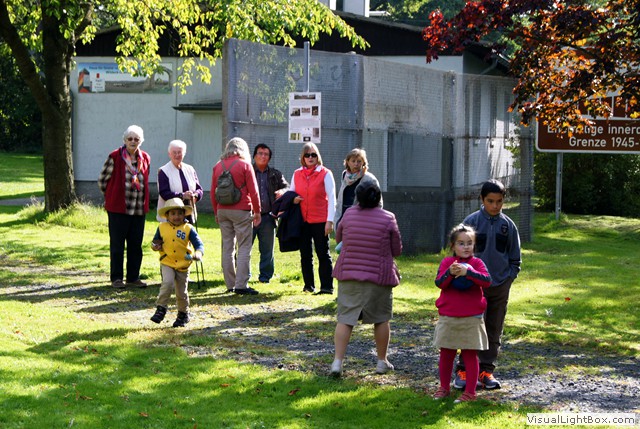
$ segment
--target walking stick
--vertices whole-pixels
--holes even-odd
[[[201,260],[195,260],[196,274],[196,280],[197,288],[200,289],[201,285],[205,285],[205,281],[203,265]],[[196,200],[195,196],[192,196],[191,204],[192,206],[192,216],[196,230],[198,230],[197,221],[197,217]],[[201,284],[200,276],[202,276],[202,282]]]

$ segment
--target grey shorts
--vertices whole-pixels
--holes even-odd
[[[389,321],[392,317],[393,303],[393,288],[389,286],[381,286],[370,282],[350,281],[338,281],[338,287],[337,310],[337,319],[339,323],[353,326],[357,325],[359,319],[364,323],[373,324]]]

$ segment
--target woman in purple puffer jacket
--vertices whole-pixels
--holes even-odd
[[[393,365],[387,360],[387,353],[390,337],[390,320],[392,316],[393,288],[400,283],[400,275],[393,258],[401,254],[402,250],[401,237],[394,214],[380,207],[381,191],[377,184],[368,182],[357,186],[356,193],[358,204],[346,210],[336,232],[336,243],[342,243],[341,251],[333,271],[333,277],[338,280],[337,323],[334,339],[335,347],[335,358],[331,367],[332,376],[340,376],[347,347],[353,328],[360,321],[374,325],[374,335],[378,359],[376,373],[383,374],[393,369]]]

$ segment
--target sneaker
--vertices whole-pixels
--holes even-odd
[[[436,392],[435,393],[433,397],[436,400],[441,400],[448,397],[450,394],[450,390],[447,389],[441,386],[440,386]]]
[[[464,392],[462,395],[455,400],[454,399],[454,403],[469,402],[475,401],[477,398],[477,396],[473,394],[467,393],[469,392]]]
[[[236,294],[243,295],[258,295],[259,293],[258,291],[250,287],[246,287],[248,288],[239,289],[235,288],[234,291]]]
[[[181,312],[179,311],[176,319],[174,323],[173,322],[173,327],[184,327],[190,321],[190,317],[188,313],[186,312]]]
[[[453,387],[460,390],[464,390],[466,386],[466,371],[462,370],[458,370],[457,372],[456,370],[456,376],[454,380]]]
[[[157,308],[154,315],[150,318],[150,320],[156,323],[160,323],[165,317],[167,310],[168,309],[162,306],[157,306]]]
[[[147,287],[147,283],[143,282],[142,280],[138,279],[139,280],[132,281],[128,281],[126,282],[126,286],[142,288],[146,288]]]
[[[335,359],[332,364],[331,367],[331,375],[338,377],[342,375],[342,361],[338,359]]]
[[[303,288],[303,292],[313,293],[315,289],[314,287],[310,287],[306,286]]]
[[[126,287],[124,282],[120,279],[118,280],[113,281],[111,285],[113,288],[122,289]]]
[[[501,389],[501,384],[498,380],[494,378],[493,374],[485,371],[482,371],[479,375],[478,380],[481,385],[486,389]]]
[[[385,360],[378,360],[375,373],[380,374],[384,374],[390,371],[394,371],[394,366],[389,362]]]

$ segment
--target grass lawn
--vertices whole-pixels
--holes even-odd
[[[220,265],[220,234],[211,215],[201,215],[198,228],[206,248],[204,266],[205,288],[191,288],[192,309],[198,317],[186,330],[161,327],[149,322],[159,279],[157,256],[148,246],[157,225],[152,215],[147,218],[142,272],[152,285],[148,289],[114,292],[108,285],[109,251],[105,212],[99,207],[80,205],[52,215],[44,215],[41,205],[22,207],[0,205],[0,414],[0,428],[362,428],[481,427],[524,428],[527,413],[540,411],[520,404],[487,400],[458,405],[432,400],[426,392],[358,373],[336,381],[315,368],[327,368],[333,357],[313,358],[274,346],[256,346],[242,329],[235,335],[220,335],[221,330],[251,327],[274,338],[307,338],[331,350],[335,313],[335,297],[303,295],[298,253],[276,253],[277,277],[268,285],[257,286],[263,293],[256,297],[225,296]],[[637,360],[640,355],[639,287],[640,269],[637,263],[640,220],[597,216],[563,216],[559,222],[545,212],[535,216],[535,241],[523,245],[523,270],[512,290],[504,340],[510,344],[554,344],[592,354],[610,354]],[[417,323],[429,330],[437,316],[434,302],[439,292],[432,282],[442,253],[399,257],[398,262],[404,281],[395,291],[394,323]],[[5,153],[0,180],[0,199],[42,193],[41,160]],[[543,355],[508,356],[504,358],[534,373],[548,369]],[[284,354],[285,369],[245,363],[247,355],[279,358]],[[3,170],[13,162],[12,174],[35,179],[19,188]],[[557,368],[553,371],[576,371],[586,375],[598,368]],[[369,327],[353,334],[371,338]],[[252,258],[252,270],[257,273],[257,258]],[[279,324],[285,313],[287,324]]]

